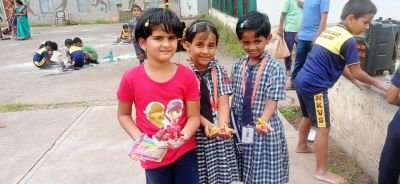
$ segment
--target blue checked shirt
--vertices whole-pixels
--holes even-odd
[[[275,112],[269,122],[274,129],[274,131],[264,135],[254,133],[254,144],[245,144],[243,148],[243,153],[238,153],[243,156],[241,158],[240,167],[242,170],[244,184],[270,184],[287,183],[289,178],[289,156],[283,126],[279,118]],[[252,104],[253,126],[257,118],[261,116],[264,110],[266,100],[284,100],[285,96],[284,85],[284,71],[279,64],[277,60],[273,59],[266,51],[259,57],[259,62],[252,71],[252,82],[254,86],[256,76],[262,59],[267,56],[269,57],[260,79],[253,105]],[[231,76],[233,88],[233,102],[232,102],[236,119],[236,124],[241,124],[243,100],[242,83],[242,64],[248,60],[248,56],[246,56],[233,63]]]
[[[280,66],[278,61],[274,59],[265,51],[259,59],[259,63],[254,66],[257,67],[252,70],[253,77],[252,82],[254,86],[256,76],[262,59],[267,56],[269,57],[261,76],[252,107],[253,119],[254,121],[262,115],[264,109],[265,101],[268,100],[284,100],[285,98],[284,81],[285,77],[283,68]],[[249,59],[248,55],[241,58],[233,64],[231,72],[231,77],[233,89],[233,96],[232,107],[234,108],[234,112],[238,122],[236,123],[241,123],[242,109],[243,104],[242,79],[242,64]]]

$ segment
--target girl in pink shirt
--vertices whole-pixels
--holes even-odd
[[[118,107],[118,118],[121,126],[134,141],[144,133],[150,137],[160,130],[171,124],[179,125],[182,129],[182,137],[183,141],[181,145],[170,145],[165,155],[160,162],[148,161],[141,161],[141,165],[146,171],[146,180],[148,184],[177,184],[181,183],[190,184],[198,184],[198,177],[196,151],[196,143],[193,136],[200,124],[200,103],[199,105],[200,94],[196,76],[193,71],[183,65],[172,63],[170,60],[176,52],[178,42],[178,38],[182,38],[182,33],[180,27],[180,21],[176,14],[168,9],[154,8],[146,11],[138,21],[135,31],[135,38],[147,55],[147,61],[142,65],[133,68],[125,72],[121,80],[117,94],[119,102]],[[133,104],[136,110],[136,119],[132,119],[132,110]]]

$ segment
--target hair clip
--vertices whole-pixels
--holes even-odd
[[[240,24],[240,28],[244,28],[244,27],[247,22],[247,20],[245,20]]]
[[[200,21],[198,22],[197,22],[194,24],[191,32],[196,32],[197,30],[197,25],[205,23],[206,22]]]
[[[150,23],[149,24],[149,19],[145,22],[144,26],[147,27],[148,27]]]
[[[192,32],[196,32],[197,30],[197,23],[196,23],[193,25]]]
[[[183,30],[182,38],[185,38],[186,36],[187,29],[186,26]]]

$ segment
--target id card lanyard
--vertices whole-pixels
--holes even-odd
[[[211,76],[213,87],[213,98],[210,98],[210,101],[211,107],[216,113],[218,110],[218,83],[216,67],[212,67],[211,72]],[[197,75],[198,83],[200,87],[201,78],[202,76]],[[192,61],[191,57],[187,58],[188,61]]]
[[[262,60],[257,72],[255,81],[254,86],[252,92],[251,100],[251,104],[253,105],[255,97],[261,76],[265,67],[266,63],[268,60],[269,59],[268,56],[265,56]],[[246,80],[245,82],[246,75],[246,71],[248,60],[247,60],[243,62],[242,67],[241,75],[242,81],[241,80],[242,86],[242,93],[243,97],[245,95],[246,85]]]
[[[244,144],[252,144],[254,140],[254,127],[250,126],[251,125],[247,125],[242,127],[241,143]],[[256,75],[255,83],[252,92],[251,101],[251,105],[253,105],[258,86],[259,86],[259,82],[264,69],[268,58],[266,55],[262,60]],[[242,65],[242,73],[241,71],[242,77],[242,90],[243,96],[245,95],[246,85],[246,80],[245,82],[246,74],[246,69],[248,61],[249,60],[245,61],[244,61]],[[242,150],[243,149],[242,144],[239,148],[239,150]]]

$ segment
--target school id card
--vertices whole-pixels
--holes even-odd
[[[241,143],[246,144],[252,144],[254,141],[254,132],[255,130],[253,126],[246,126],[242,127],[242,138]]]

